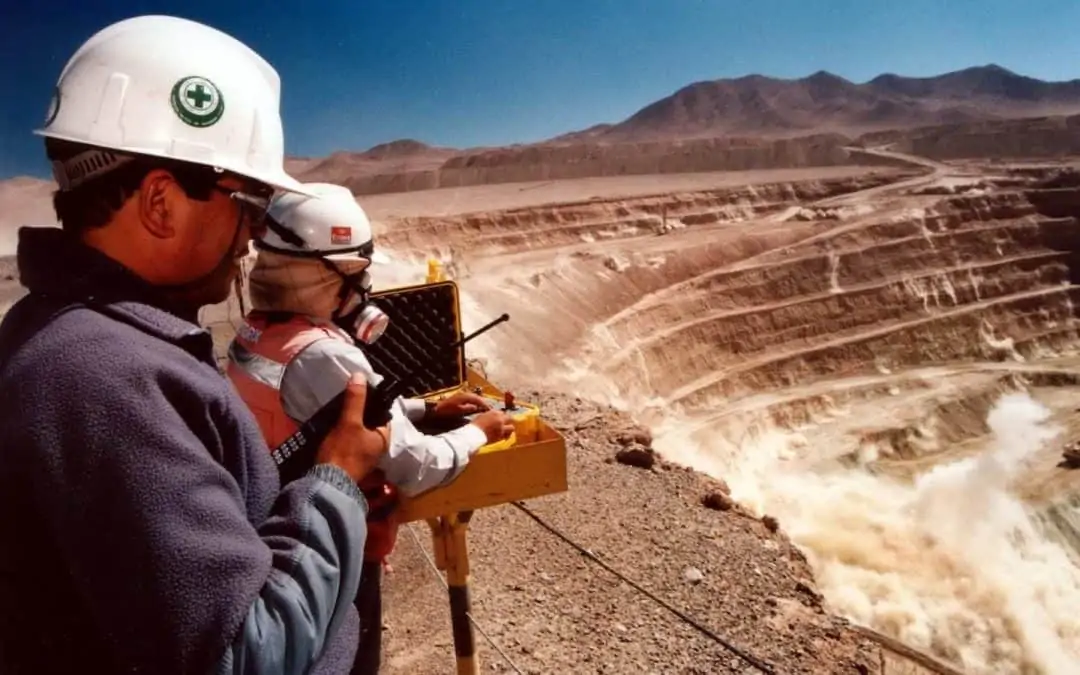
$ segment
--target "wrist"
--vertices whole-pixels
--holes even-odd
[[[422,419],[429,420],[436,416],[437,412],[438,405],[435,401],[424,400],[424,411]]]
[[[312,476],[329,484],[357,501],[363,509],[366,515],[368,506],[366,499],[353,478],[345,468],[335,463],[329,462],[322,462],[315,465],[308,471],[308,475]]]

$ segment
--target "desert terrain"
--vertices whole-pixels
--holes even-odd
[[[859,86],[818,75],[791,85],[753,80],[689,88],[626,124],[604,125],[532,146],[461,151],[402,141],[359,153],[290,160],[298,177],[350,184],[376,224],[376,244],[393,259],[372,272],[382,288],[422,280],[428,257],[439,258],[461,289],[466,333],[506,311],[511,321],[469,343],[468,356],[494,381],[537,403],[567,438],[571,491],[529,502],[527,507],[616,570],[778,673],[1080,673],[1080,472],[1060,466],[1062,447],[1080,439],[1080,256],[1080,173],[1074,83],[1048,85],[986,67],[931,79],[883,77]],[[756,666],[695,629],[510,506],[478,511],[470,528],[473,606],[478,648],[484,671],[544,673],[747,673]],[[446,591],[430,567],[427,528],[403,527],[386,582],[385,673],[439,673],[454,668]],[[20,179],[18,222],[3,214],[2,227],[49,223],[47,182]],[[222,350],[241,317],[236,296],[202,315]],[[9,258],[0,286],[4,303],[18,298],[17,273]],[[725,117],[714,112],[733,98],[748,103]],[[845,113],[822,120],[840,97]]]
[[[1075,562],[1075,475],[1057,467],[1061,446],[1077,428],[1075,272],[1077,188],[1042,188],[1037,177],[924,162],[927,172],[914,178],[879,174],[655,195],[451,217],[403,217],[381,235],[386,247],[403,256],[436,241],[473,305],[473,325],[506,310],[512,321],[476,346],[494,378],[523,387],[533,383],[617,406],[651,429],[660,456],[727,481],[733,498],[758,515],[772,515],[807,557],[831,611],[943,658],[967,672],[1069,672],[1080,659],[1080,626],[1071,608],[1080,598],[1080,573]],[[1027,391],[1063,430],[1063,438],[1040,447],[1030,430],[1001,429],[1003,448],[997,450],[986,418],[1001,393]],[[694,555],[722,568],[746,553],[728,548],[707,553],[699,543]],[[581,502],[569,496],[563,509],[556,498],[542,507],[564,519]],[[656,667],[685,662],[645,658],[610,668]],[[1000,424],[1023,424],[1023,401]],[[646,556],[657,556],[675,544],[660,537]],[[728,665],[721,659],[701,666],[701,672],[722,672]],[[626,507],[612,504],[621,531]],[[623,553],[627,570],[641,567]],[[715,625],[735,625],[730,613]],[[677,581],[679,569],[663,570]]]
[[[512,320],[470,344],[470,352],[493,380],[540,400],[571,446],[571,492],[535,501],[530,507],[615,567],[784,672],[925,672],[856,629],[865,626],[967,673],[1068,673],[1080,662],[1077,486],[1080,474],[1059,466],[1062,446],[1080,437],[1076,275],[1080,178],[1067,163],[942,162],[885,148],[851,148],[851,154],[879,153],[905,165],[789,170],[651,177],[647,188],[636,178],[490,186],[360,198],[378,218],[378,242],[394,261],[375,272],[385,286],[420,280],[427,256],[439,257],[463,290],[466,331],[505,311]],[[508,506],[477,513],[471,529],[475,619],[524,672],[748,672],[749,666],[605,573]],[[387,591],[388,672],[437,672],[449,666],[452,652],[444,593],[412,536],[428,546],[426,529],[414,526],[400,538]],[[612,461],[628,424],[647,428],[660,462],[647,470]],[[212,314],[223,344],[240,312],[233,302]],[[727,491],[736,506],[723,512],[701,506],[706,494]],[[511,668],[478,636],[485,664],[507,672]]]

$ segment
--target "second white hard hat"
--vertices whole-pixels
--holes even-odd
[[[43,128],[35,131],[37,135],[125,152],[167,158],[204,165],[244,176],[286,191],[307,193],[303,186],[284,171],[284,139],[279,107],[281,81],[275,69],[253,50],[231,36],[203,24],[176,17],[152,15],[127,19],[108,26],[89,38],[68,61],[59,77]],[[54,174],[63,190],[91,174],[106,171],[117,156],[105,151],[77,162],[54,162]]]
[[[280,194],[272,201],[267,214],[270,227],[264,236],[255,242],[256,247],[284,254],[305,257],[321,257],[331,260],[352,260],[360,258],[376,262],[378,257],[374,252],[372,227],[366,214],[349,189],[343,186],[329,183],[308,183],[303,186],[314,196],[309,197],[297,194]],[[278,227],[284,228],[288,233],[277,232]]]

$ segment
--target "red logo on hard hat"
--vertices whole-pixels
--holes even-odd
[[[330,235],[332,245],[351,245],[351,227],[333,226],[332,225]]]

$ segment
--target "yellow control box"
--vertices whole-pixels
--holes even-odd
[[[568,490],[565,441],[562,436],[545,421],[538,405],[513,399],[466,364],[457,287],[451,280],[385,290],[374,294],[371,300],[388,314],[391,324],[375,344],[364,348],[376,371],[387,377],[404,378],[404,395],[436,401],[462,391],[471,391],[484,397],[491,407],[505,411],[513,420],[515,431],[509,438],[483,447],[470,459],[469,464],[452,483],[403,500],[399,513],[401,522],[423,520]],[[468,423],[468,418],[461,418],[453,427]]]

